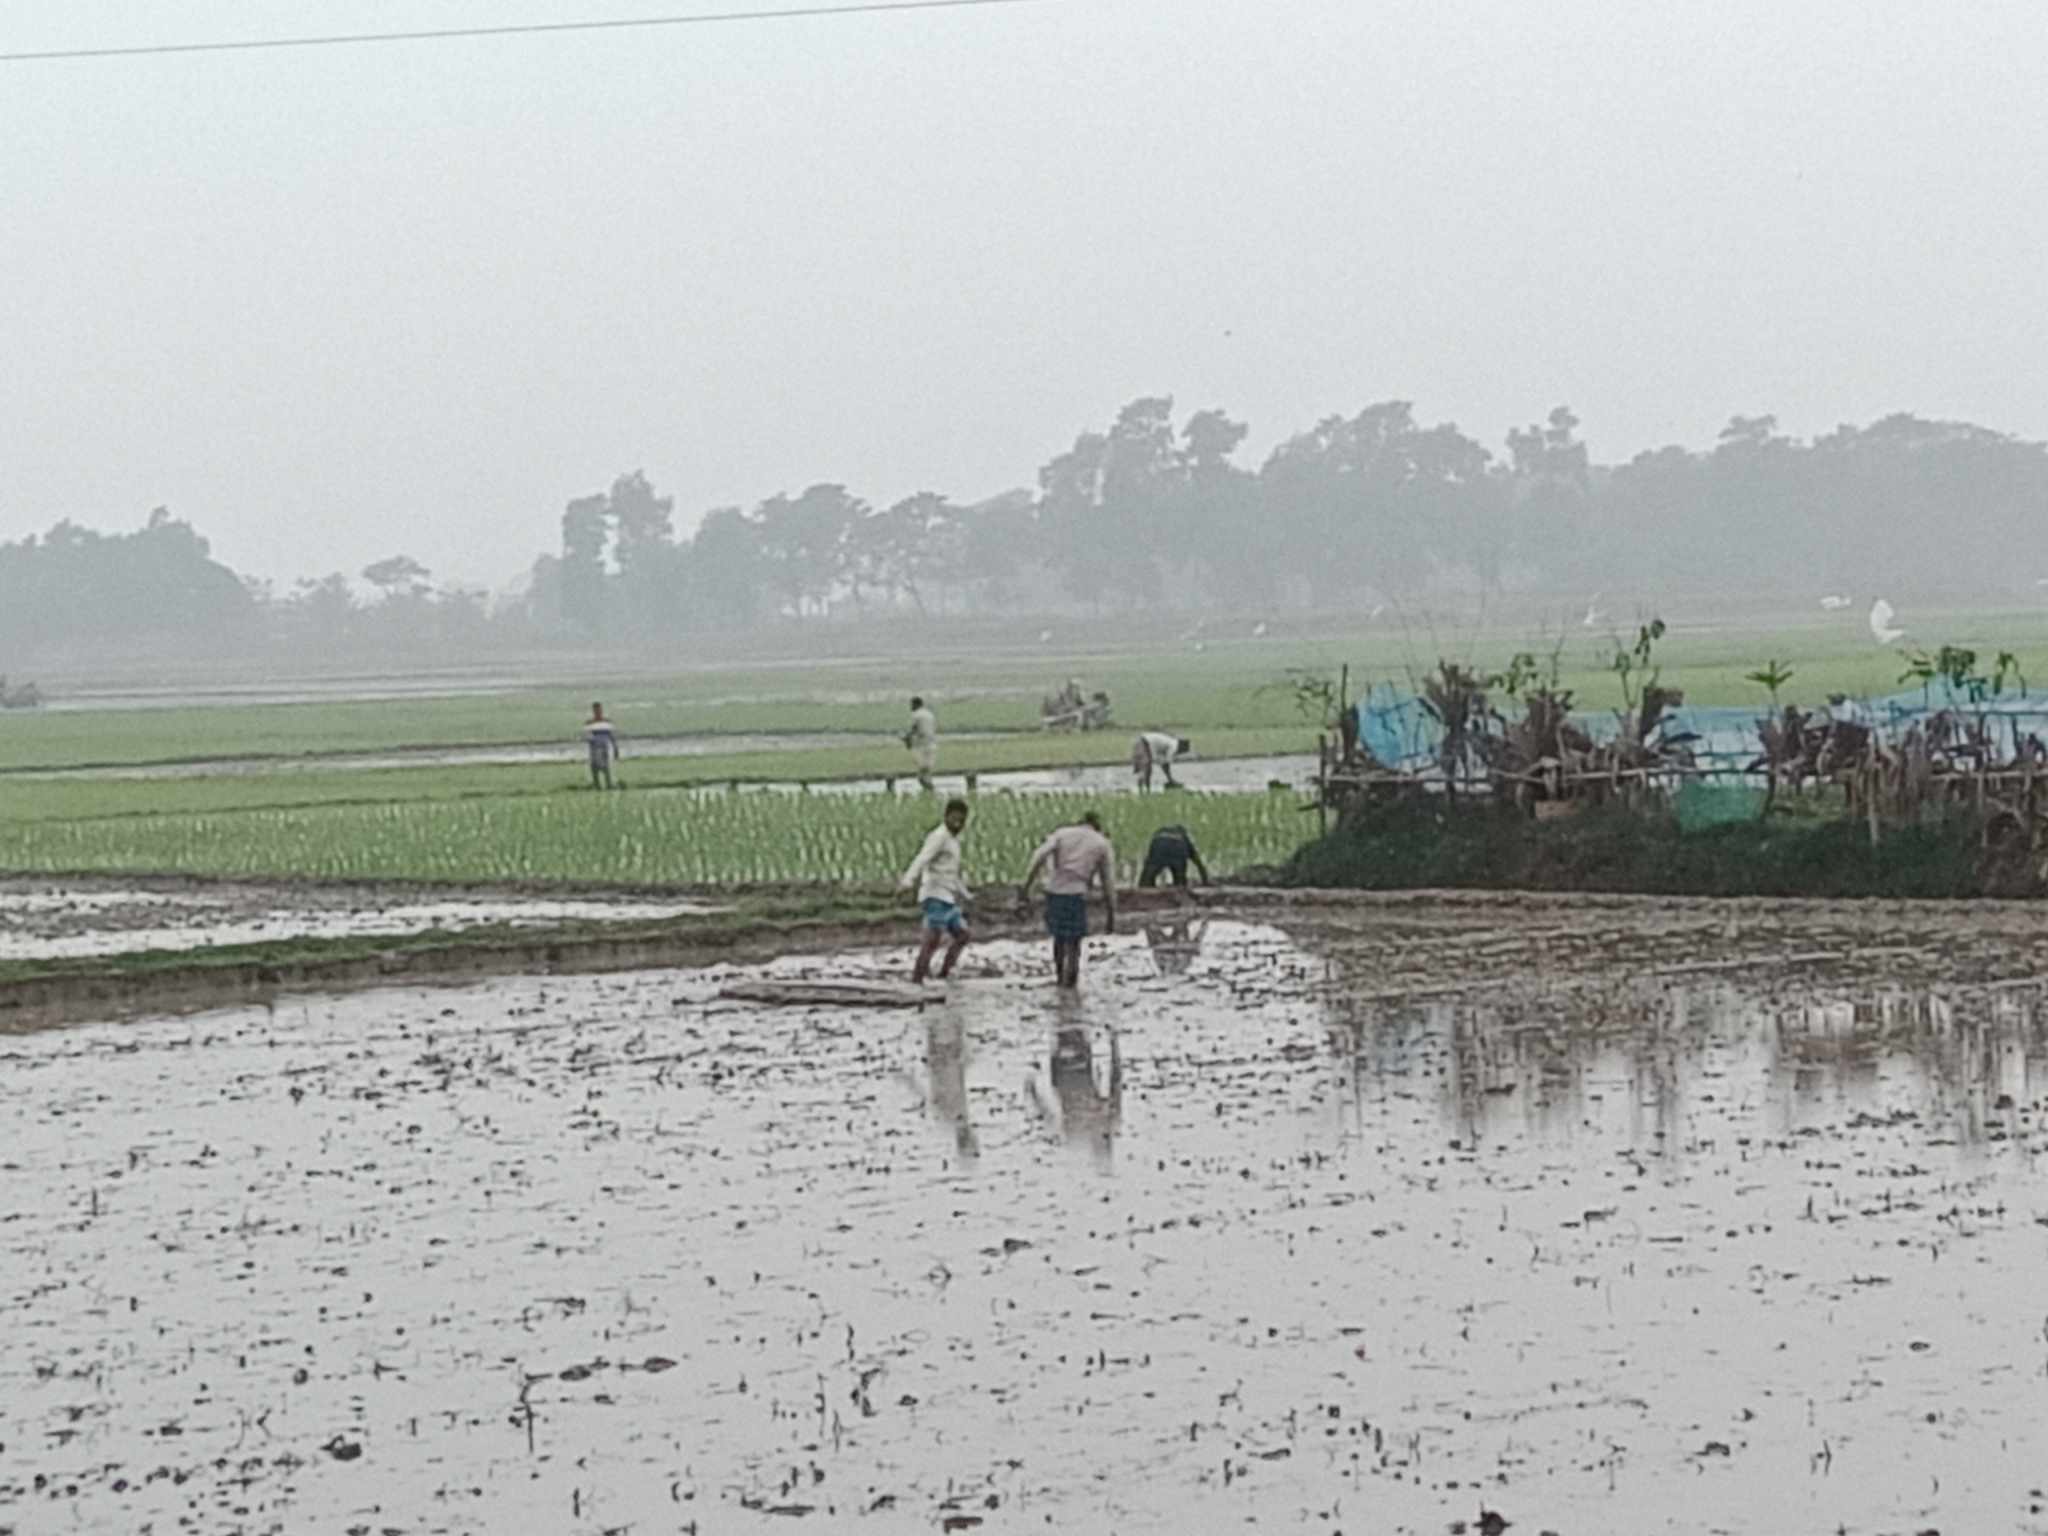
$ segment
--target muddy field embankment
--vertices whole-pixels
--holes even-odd
[[[762,886],[724,893],[607,889],[190,881],[63,881],[70,905],[41,914],[48,939],[91,940],[93,952],[0,960],[0,1032],[140,1013],[180,1013],[314,992],[340,993],[399,983],[458,984],[495,976],[599,973],[768,960],[785,953],[913,945],[914,913],[881,891]],[[1127,891],[1118,898],[1128,929],[1216,916],[1287,925],[1312,949],[1321,933],[1341,936],[1365,992],[1415,997],[1545,981],[1567,970],[1637,980],[1717,972],[1822,974],[1846,964],[1918,981],[2048,974],[2048,913],[2028,902],[1677,898],[1462,890],[1370,891],[1221,886],[1188,891]],[[977,939],[1034,939],[1040,931],[1037,913],[990,901],[974,913]],[[192,943],[193,927],[211,917],[228,943]],[[404,921],[423,911],[437,915],[430,926]],[[17,900],[32,882],[7,883]]]
[[[754,886],[715,891],[652,888],[219,881],[121,878],[0,881],[0,1032],[143,1013],[180,1013],[311,992],[339,993],[398,983],[457,984],[493,976],[597,973],[766,960],[795,948],[819,951],[913,941],[915,915],[907,903],[865,888]],[[1027,937],[1037,932],[1037,917],[1002,902],[976,910],[975,933],[985,939]],[[1133,916],[1177,906],[1173,892],[1138,892],[1119,898]]]

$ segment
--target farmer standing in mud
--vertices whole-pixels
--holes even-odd
[[[909,727],[903,738],[905,748],[911,752],[917,769],[917,777],[922,790],[929,793],[934,791],[933,775],[937,758],[937,729],[935,715],[920,695],[910,699],[911,711]]]
[[[594,701],[590,718],[584,725],[583,734],[588,753],[592,789],[609,789],[614,787],[612,764],[621,755],[613,724],[606,719],[602,704]]]
[[[941,980],[949,979],[970,936],[964,910],[971,894],[964,882],[960,838],[969,817],[969,805],[957,797],[946,805],[942,823],[929,834],[919,853],[899,881],[899,890],[916,887],[921,907],[922,940],[913,968],[912,981],[920,984],[927,981],[933,957],[942,940],[951,940],[939,974]]]
[[[1033,883],[1042,868],[1046,868],[1045,922],[1051,938],[1057,985],[1068,989],[1077,988],[1082,942],[1088,932],[1087,897],[1091,885],[1099,879],[1104,893],[1107,932],[1116,932],[1116,902],[1113,849],[1096,812],[1088,811],[1075,824],[1059,828],[1035,851],[1020,888],[1018,906],[1027,907]]]

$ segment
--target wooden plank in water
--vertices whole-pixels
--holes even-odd
[[[824,981],[757,979],[730,983],[719,991],[719,998],[781,1006],[831,1006],[899,1008],[918,1007],[939,994],[910,983],[878,981]]]

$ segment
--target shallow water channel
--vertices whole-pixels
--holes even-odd
[[[716,905],[683,899],[565,898],[527,895],[471,895],[425,899],[386,887],[280,883],[211,883],[183,890],[126,889],[112,883],[0,877],[0,960],[99,956],[303,939],[405,934],[433,929],[456,931],[489,926],[527,927],[643,921],[721,911]]]
[[[1627,983],[1563,960],[1534,980],[1386,997],[1385,936],[1192,920],[1094,944],[1078,1000],[1050,991],[1036,946],[988,944],[942,1000],[920,1011],[771,1009],[716,1000],[732,968],[391,991],[0,1040],[0,1531],[782,1531],[1479,1531],[1492,1511],[1519,1532],[2047,1530],[2048,1259],[2048,1002],[2036,984],[1918,986],[1845,968],[1794,986],[1746,969]],[[748,974],[871,976],[901,965],[898,951],[788,959]]]

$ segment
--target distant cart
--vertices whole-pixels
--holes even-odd
[[[11,709],[32,709],[40,707],[44,702],[44,697],[34,681],[11,687],[5,675],[0,675],[0,708]]]
[[[1112,724],[1109,693],[1100,690],[1084,693],[1079,683],[1071,678],[1062,689],[1043,698],[1041,706],[1041,728],[1052,731],[1099,730]]]

